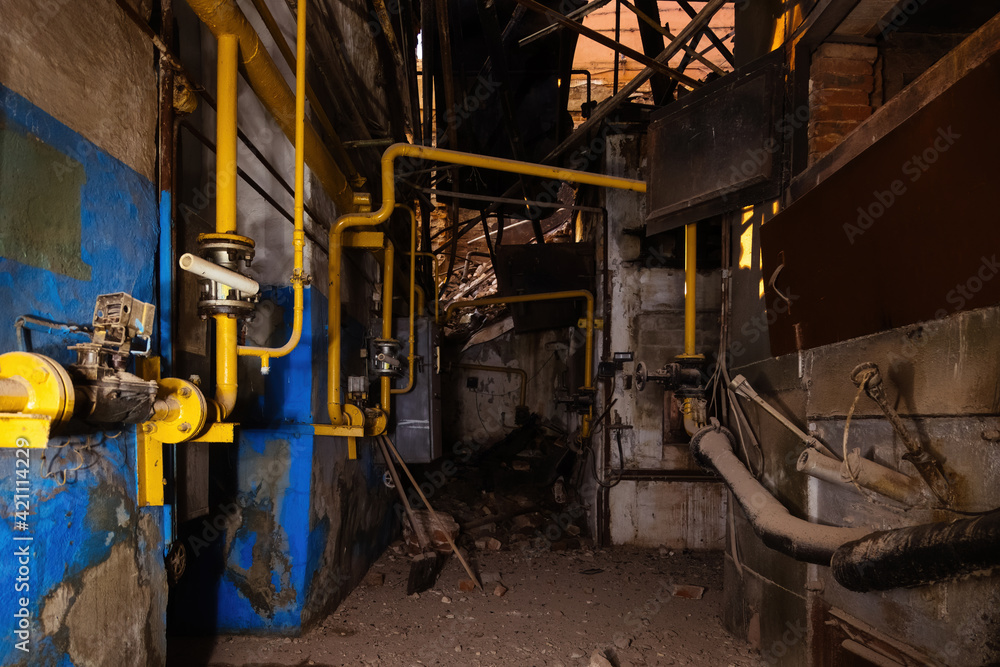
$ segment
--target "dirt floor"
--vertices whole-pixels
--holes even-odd
[[[459,582],[467,577],[455,557],[447,562],[434,589],[408,597],[404,594],[410,561],[390,549],[373,567],[365,584],[354,590],[333,614],[298,639],[222,636],[212,640],[170,639],[170,665],[256,666],[288,665],[409,667],[414,665],[552,667],[687,665],[713,667],[762,665],[759,654],[722,628],[722,554],[684,554],[661,550],[621,548],[591,550],[587,547],[570,551],[529,553],[509,550],[479,552],[477,567],[486,582],[484,591],[462,592]],[[699,594],[698,589],[674,588],[679,585],[705,587],[701,600],[677,596]]]

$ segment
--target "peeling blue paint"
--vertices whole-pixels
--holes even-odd
[[[46,450],[30,450],[28,531],[14,530],[16,450],[0,449],[0,544],[12,545],[14,537],[32,536],[30,589],[22,593],[30,599],[32,653],[25,654],[13,648],[10,613],[18,600],[12,585],[0,587],[0,607],[5,613],[0,627],[0,664],[74,666],[67,649],[67,631],[46,637],[38,620],[46,598],[64,584],[79,589],[86,571],[108,559],[115,545],[126,544],[138,561],[157,563],[159,572],[141,571],[141,579],[162,581],[162,516],[159,508],[138,509],[135,478],[136,444],[134,428],[115,432],[54,439]],[[97,295],[122,290],[144,301],[153,301],[154,256],[158,233],[156,189],[151,182],[9,89],[0,86],[0,121],[8,130],[32,136],[81,164],[87,177],[79,192],[82,230],[81,259],[92,268],[90,281],[82,281],[0,257],[0,353],[16,349],[14,318],[26,313],[54,321],[89,324]],[[65,363],[74,360],[63,337],[39,332],[33,337],[33,349]],[[12,557],[0,559],[0,581],[14,582],[17,564]],[[152,518],[156,535],[143,537],[138,524]],[[154,600],[152,614],[164,618],[166,612]],[[134,610],[145,626],[148,611],[144,608]],[[156,590],[152,596],[165,604],[165,590]],[[158,556],[150,561],[141,560],[150,551]]]
[[[87,178],[80,190],[82,235],[81,258],[92,267],[91,281],[80,281],[0,256],[0,300],[5,306],[0,324],[0,352],[17,349],[12,321],[19,315],[30,314],[58,322],[90,324],[97,295],[124,290],[142,301],[153,302],[154,257],[158,233],[157,189],[149,180],[101,150],[92,143],[9,89],[0,85],[0,120],[10,130],[34,137],[82,164]],[[35,336],[35,350],[64,363],[74,360],[60,337]]]

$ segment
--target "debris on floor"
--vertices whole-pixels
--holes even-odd
[[[693,553],[662,556],[655,550],[618,547],[530,553],[506,550],[477,554],[484,590],[463,591],[459,582],[467,578],[456,558],[449,558],[434,588],[418,596],[405,596],[409,559],[390,550],[372,567],[385,575],[384,586],[356,588],[335,611],[298,638],[236,637],[199,640],[172,640],[170,664],[227,667],[299,666],[335,667],[589,667],[646,667],[668,665],[754,667],[765,664],[748,644],[729,635],[722,626],[722,553]],[[673,595],[675,581],[703,588],[702,599],[689,599]],[[207,656],[191,663],[190,655]]]

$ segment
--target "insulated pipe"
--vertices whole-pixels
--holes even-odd
[[[464,364],[455,364],[455,367],[470,370],[479,370],[489,372],[505,373],[518,375],[521,379],[518,405],[526,405],[526,389],[528,380],[526,371],[522,369],[498,365]]]
[[[393,243],[387,240],[384,250],[383,275],[382,339],[392,339],[393,317],[394,268],[395,260],[395,252]],[[387,417],[390,411],[391,377],[384,374],[380,379],[380,401],[382,410]]]
[[[847,466],[854,475],[854,480],[858,485],[891,499],[912,506],[920,504],[928,500],[922,481],[854,454],[848,454],[847,464],[827,456],[814,449],[807,448],[801,454],[796,464],[797,470],[822,480],[841,485],[851,485],[851,478]]]
[[[286,356],[296,348],[301,338],[303,323],[304,299],[304,287],[308,280],[304,272],[304,247],[305,243],[304,222],[304,173],[306,154],[306,126],[305,122],[306,74],[305,70],[306,58],[306,12],[307,2],[299,2],[297,8],[295,125],[294,137],[295,145],[295,181],[293,246],[294,254],[292,275],[290,281],[293,287],[293,324],[289,340],[280,348],[270,348],[247,346],[239,346],[238,356],[256,356],[260,358],[262,374],[268,374],[270,358]]]
[[[834,553],[831,564],[835,580],[850,591],[863,592],[913,586],[945,580],[1000,565],[1000,509],[984,515],[955,521],[921,525],[874,533],[841,546]]]
[[[733,452],[733,436],[728,430],[716,425],[704,428],[696,433],[691,440],[691,450],[694,457],[702,467],[714,469],[720,474],[747,517],[756,533],[766,546],[798,560],[828,566],[835,551],[846,543],[865,537],[868,531],[863,529],[838,527],[815,524],[794,516],[764,487],[754,478]]]
[[[217,103],[216,176],[217,197],[216,202],[216,234],[234,234],[236,230],[237,175],[237,84],[239,41],[234,34],[222,34],[218,36],[217,77]],[[225,314],[214,315],[216,325],[216,388],[215,401],[220,421],[225,419],[235,406],[237,394],[237,319]]]
[[[329,287],[330,303],[328,323],[329,346],[328,355],[328,409],[332,425],[358,425],[346,424],[341,396],[341,367],[340,363],[341,345],[341,310],[339,300],[341,289],[342,234],[351,227],[368,227],[377,225],[387,220],[395,207],[395,186],[394,163],[400,157],[429,160],[592,185],[646,192],[646,182],[505,159],[473,155],[456,151],[398,143],[387,148],[381,159],[382,203],[377,211],[344,215],[336,220],[329,231]],[[592,295],[590,297],[590,330],[593,322]],[[588,348],[592,350],[592,332],[588,339]]]
[[[196,275],[219,283],[249,296],[259,293],[259,284],[254,280],[239,273],[218,265],[189,253],[184,253],[179,260],[180,268]]]
[[[243,56],[243,63],[250,85],[290,141],[295,141],[295,97],[253,28],[234,0],[186,0],[194,12],[218,39],[225,34],[237,37]],[[333,158],[323,144],[316,130],[310,124],[305,126],[305,160],[339,210],[355,211],[353,193],[344,175]]]
[[[390,394],[402,394],[411,391],[415,383],[415,328],[416,306],[416,268],[415,264],[417,253],[417,225],[415,212],[411,207],[396,203],[397,208],[403,209],[409,213],[410,221],[409,282],[409,313],[408,326],[409,330],[408,349],[408,384],[402,388],[394,388],[390,390]],[[388,406],[384,409],[388,415]]]

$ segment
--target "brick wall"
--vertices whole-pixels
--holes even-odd
[[[877,50],[874,46],[828,43],[820,46],[813,55],[810,71],[810,81],[809,160],[811,164],[831,150],[872,113],[872,97],[875,90],[875,64]]]

